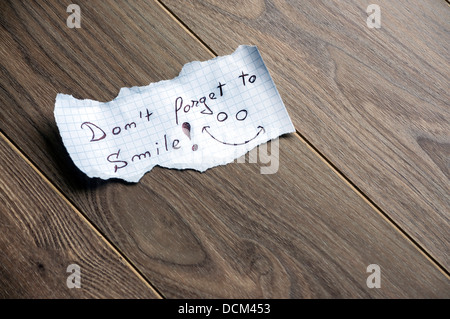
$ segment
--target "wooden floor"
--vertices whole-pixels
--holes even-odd
[[[44,1],[0,1],[0,51],[1,82],[0,103],[0,298],[450,298],[450,6],[444,0],[310,1],[269,0],[235,1],[209,0],[77,1],[81,9],[81,29],[66,27],[67,9],[72,0]],[[239,44],[257,45],[288,109],[297,132],[280,138],[279,172],[271,175],[260,174],[261,164],[228,164],[203,173],[155,168],[136,185],[88,178],[76,168],[63,146],[53,115],[56,93],[104,101],[112,100],[122,87],[140,86],[177,76],[185,63],[233,53]],[[375,1],[381,8],[381,28],[368,29],[366,7]],[[381,271],[381,288],[367,287],[368,265],[379,264]],[[81,273],[81,289],[69,289],[67,266],[77,264]]]

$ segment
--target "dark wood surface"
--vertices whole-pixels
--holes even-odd
[[[145,84],[175,77],[187,61],[211,59],[211,53],[156,1],[79,1],[82,11],[82,28],[70,29],[65,25],[67,1],[5,1],[0,4],[1,13],[1,91],[0,127],[6,139],[15,144],[19,150],[99,231],[104,240],[111,242],[164,297],[433,297],[449,297],[449,281],[438,265],[424,256],[417,244],[408,239],[315,152],[294,134],[282,138],[280,142],[280,168],[275,175],[261,175],[258,164],[230,164],[201,173],[155,168],[137,184],[89,179],[74,166],[63,146],[53,118],[54,98],[58,92],[72,94],[76,97],[106,101],[115,97],[121,87]],[[369,289],[366,285],[368,264],[379,264],[382,269],[382,289]],[[33,184],[30,196],[44,196],[48,191]],[[280,92],[295,88],[276,78]],[[263,57],[273,63],[268,50],[262,49]],[[13,256],[18,253],[11,247],[5,253]],[[4,266],[5,276],[15,271]],[[53,231],[63,232],[58,223]],[[1,209],[2,215],[8,216],[8,209]]]
[[[160,297],[153,289],[120,254],[99,235],[86,220],[71,207],[23,158],[0,136],[0,169],[2,173],[0,179],[0,298],[154,298]],[[70,265],[80,266],[80,288],[68,288],[66,279],[74,273],[72,269],[67,270]]]
[[[450,6],[444,1],[427,0],[371,1],[308,1],[262,0],[246,1],[244,6],[219,0],[205,1],[161,0],[175,15],[218,55],[229,54],[240,44],[253,44],[259,47],[291,115],[296,129],[382,210],[448,270],[450,266],[450,60]],[[381,29],[368,29],[366,7],[373,3],[379,4],[381,11]]]

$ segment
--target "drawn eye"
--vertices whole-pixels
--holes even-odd
[[[217,119],[220,123],[221,122],[225,121],[228,117],[228,115],[224,112],[220,112],[219,114],[218,112]]]
[[[241,121],[245,120],[248,114],[247,110],[244,109],[244,110],[239,111],[236,115],[236,119],[240,121]]]

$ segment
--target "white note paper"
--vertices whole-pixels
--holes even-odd
[[[205,62],[192,62],[185,65],[179,76],[171,80],[154,83],[144,87],[122,88],[116,99],[106,103],[90,100],[80,100],[64,94],[57,94],[54,114],[64,144],[75,164],[90,177],[96,177],[104,179],[117,178],[132,182],[136,182],[155,166],[178,169],[194,169],[202,172],[217,165],[224,165],[245,154],[256,146],[286,133],[294,132],[294,128],[283,103],[257,48],[253,46],[240,46],[232,55],[215,58]]]

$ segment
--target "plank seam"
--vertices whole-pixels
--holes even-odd
[[[425,257],[448,278],[450,279],[450,272],[435,258],[416,240],[404,230],[366,194],[353,182],[334,164],[321,152],[302,134],[296,129],[295,135],[317,156],[342,180],[360,197],[366,202],[383,218],[397,231],[406,239]],[[172,10],[159,0],[154,1],[195,40],[201,44],[213,57],[217,57],[219,55],[176,15]],[[449,0],[444,0],[450,4]]]
[[[195,40],[200,43],[202,47],[204,47],[206,51],[212,55],[212,57],[217,57],[218,55],[209,45],[193,32],[193,30],[186,24],[171,10],[163,3],[159,0],[154,0],[172,19],[173,20],[178,24]]]
[[[365,201],[384,219],[397,231],[406,239],[416,247],[421,254],[425,257],[436,267],[450,280],[450,274],[448,270],[432,256],[432,254],[419,244],[415,239],[399,226],[397,222],[396,222],[367,195],[354,183],[343,173],[325,156],[310,142],[297,130],[296,131],[295,135],[317,156],[341,179],[356,193]]]
[[[165,297],[151,282],[118,247],[107,238],[102,232],[80,209],[53,183],[50,180],[18,146],[6,135],[2,129],[0,129],[0,136],[9,146],[16,153],[29,165],[56,194],[58,196],[68,204],[71,209],[81,218],[108,247],[121,258],[122,258],[125,264],[139,279],[143,281],[154,294],[161,299],[165,299]]]

